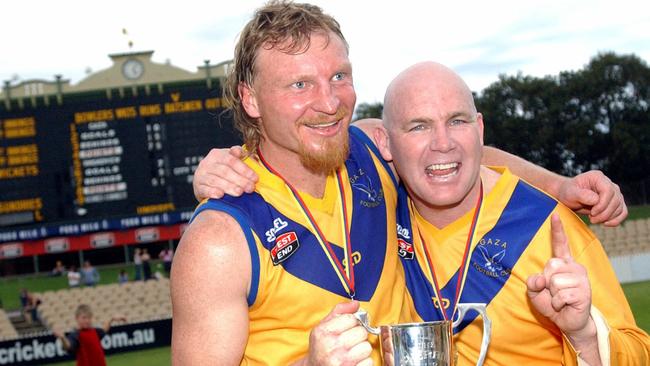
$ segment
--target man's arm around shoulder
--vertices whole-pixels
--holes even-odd
[[[248,313],[247,294],[249,289],[251,276],[251,261],[245,236],[239,224],[230,216],[221,212],[206,210],[198,215],[183,235],[174,258],[171,277],[171,290],[173,313],[172,352],[172,364],[177,365],[220,364],[239,364],[246,345],[248,333]]]

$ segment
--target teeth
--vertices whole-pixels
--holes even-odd
[[[308,125],[309,127],[314,128],[325,128],[333,126],[338,123],[338,121],[334,121],[334,122],[322,124]]]
[[[459,163],[454,162],[454,163],[434,164],[428,166],[425,170],[429,172],[440,170],[445,170],[457,168],[458,164]]]

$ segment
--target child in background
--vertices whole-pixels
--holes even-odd
[[[121,270],[118,276],[118,283],[121,284],[127,283],[129,280],[127,272],[123,269],[124,270]]]
[[[111,326],[114,321],[126,321],[126,318],[122,316],[114,316],[104,324],[103,328],[93,328],[93,315],[90,306],[83,304],[78,306],[75,312],[75,317],[79,328],[66,335],[58,329],[53,331],[54,336],[61,339],[64,349],[69,353],[76,355],[76,366],[106,366],[105,354],[101,344],[101,338],[110,330]]]

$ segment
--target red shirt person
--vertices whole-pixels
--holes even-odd
[[[69,353],[76,355],[76,366],[106,366],[106,361],[104,351],[101,344],[102,337],[110,330],[111,324],[115,321],[125,321],[126,318],[119,316],[115,316],[106,322],[102,328],[96,328],[92,326],[93,322],[93,315],[90,306],[83,304],[78,306],[75,312],[75,317],[77,322],[78,328],[72,332],[66,335],[56,329],[53,334],[63,342],[63,348]]]

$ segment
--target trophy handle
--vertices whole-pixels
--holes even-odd
[[[482,366],[484,362],[491,337],[491,320],[487,317],[486,304],[480,303],[460,303],[457,305],[458,315],[456,320],[452,322],[452,327],[457,327],[463,319],[467,311],[468,310],[472,309],[480,313],[483,321],[483,335],[481,345],[480,354],[477,362],[477,366]]]
[[[353,314],[354,316],[365,329],[370,333],[375,335],[379,335],[380,334],[380,330],[381,329],[372,327],[369,323],[369,319],[368,314],[365,310],[361,309],[359,310]]]

